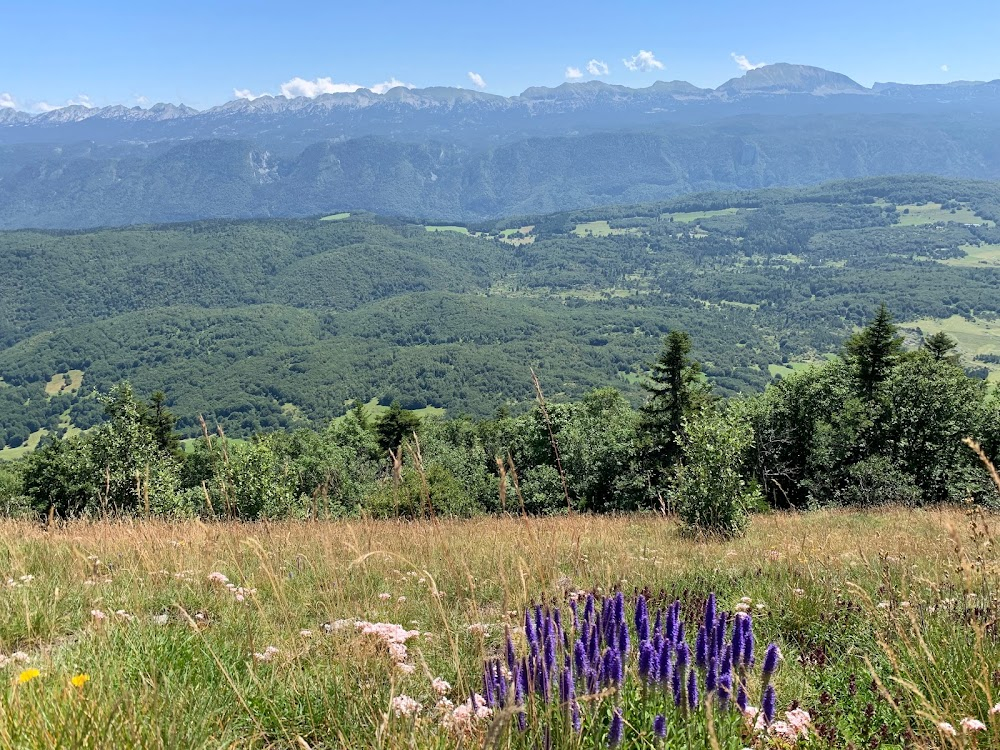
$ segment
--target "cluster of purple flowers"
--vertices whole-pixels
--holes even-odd
[[[588,594],[581,608],[577,600],[570,601],[571,621],[566,624],[560,609],[538,605],[525,611],[524,628],[527,652],[519,656],[512,634],[507,632],[505,657],[487,661],[484,676],[484,699],[490,708],[505,708],[512,700],[520,729],[526,726],[525,703],[532,695],[544,703],[559,703],[577,732],[582,724],[577,696],[621,688],[632,665],[643,694],[660,693],[683,716],[712,700],[724,712],[734,703],[744,714],[757,710],[748,705],[748,675],[756,663],[753,624],[750,613],[718,611],[715,594],[709,595],[697,627],[693,650],[688,641],[679,600],[651,614],[646,596],[640,594],[628,619],[624,594],[620,593],[599,600]],[[781,655],[776,644],[768,645],[761,666],[761,714],[766,725],[774,720],[776,697],[771,680]],[[609,730],[609,745],[620,743],[623,723],[620,707],[614,709]],[[658,713],[652,727],[657,736],[666,736],[667,716]]]

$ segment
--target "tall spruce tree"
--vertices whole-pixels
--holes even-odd
[[[870,401],[874,398],[879,385],[886,380],[891,368],[902,352],[903,340],[886,305],[882,302],[875,317],[863,330],[849,338],[845,345],[846,358],[854,366],[859,386],[860,396]]]
[[[663,350],[653,366],[648,381],[642,385],[649,395],[647,403],[643,406],[641,425],[645,462],[655,488],[660,489],[666,486],[683,452],[684,419],[706,404],[710,398],[709,387],[702,381],[700,365],[690,357],[692,342],[689,333],[674,330],[665,337]]]

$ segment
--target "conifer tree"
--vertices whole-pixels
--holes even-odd
[[[882,302],[874,319],[860,332],[850,337],[845,346],[847,359],[855,368],[861,396],[869,401],[873,399],[879,385],[884,382],[892,366],[898,359],[902,351],[903,338],[898,335],[898,330],[886,305]]]
[[[923,346],[933,357],[937,361],[945,360],[957,363],[958,357],[954,352],[957,346],[957,341],[942,330],[924,339]]]
[[[682,331],[672,331],[665,337],[663,350],[652,368],[648,382],[642,385],[650,396],[642,411],[642,426],[646,463],[654,478],[654,485],[663,486],[683,452],[680,442],[684,433],[684,420],[709,400],[708,386],[702,382],[700,365],[690,357],[692,346],[690,335]]]

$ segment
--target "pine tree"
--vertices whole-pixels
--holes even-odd
[[[943,360],[957,363],[958,359],[958,355],[954,352],[957,346],[957,341],[943,331],[940,331],[925,338],[923,344],[924,348],[929,351],[936,361],[941,361]]]
[[[649,381],[642,386],[649,394],[649,398],[642,410],[642,426],[645,459],[655,485],[662,488],[666,483],[682,453],[681,441],[684,433],[684,420],[707,402],[710,397],[707,385],[703,383],[699,364],[690,357],[692,346],[691,337],[683,331],[671,331],[664,340],[664,348],[652,368]]]
[[[161,391],[156,391],[151,395],[149,407],[145,414],[145,420],[152,431],[155,440],[160,449],[172,453],[180,452],[180,436],[175,432],[176,418],[166,405],[166,395]]]
[[[869,401],[874,398],[877,388],[885,379],[902,352],[903,339],[898,334],[898,330],[886,305],[882,302],[874,319],[860,332],[852,336],[845,344],[847,360],[854,365],[860,389],[860,395]]]

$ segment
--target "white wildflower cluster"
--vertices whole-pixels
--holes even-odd
[[[34,575],[27,574],[29,575],[23,575],[16,579],[11,577],[6,578],[5,585],[9,588],[19,588],[23,586],[26,586],[34,580]]]
[[[409,718],[433,721],[449,732],[462,736],[472,734],[480,724],[493,716],[493,711],[487,706],[484,697],[477,693],[462,703],[456,705],[447,697],[452,685],[442,678],[438,677],[433,679],[432,684],[437,700],[432,710],[425,716],[421,717],[422,704],[405,694],[398,695],[392,699],[391,708],[394,715],[398,718]]]
[[[257,593],[257,589],[240,586],[237,586],[229,581],[228,577],[220,572],[216,571],[208,574],[208,580],[212,583],[223,587],[231,593],[237,602],[242,603]]]
[[[279,649],[270,645],[265,648],[263,652],[254,652],[253,655],[254,659],[259,662],[269,662],[273,660],[274,656],[279,653]]]
[[[26,663],[30,661],[30,658],[28,654],[22,651],[16,651],[8,655],[0,653],[0,668],[4,668],[21,663]]]
[[[770,725],[766,723],[763,713],[759,708],[748,705],[741,711],[748,726],[760,733],[766,733],[772,736],[783,738],[785,744],[795,744],[799,739],[808,737],[811,724],[811,717],[808,711],[798,708],[785,712],[785,719],[772,721]]]

